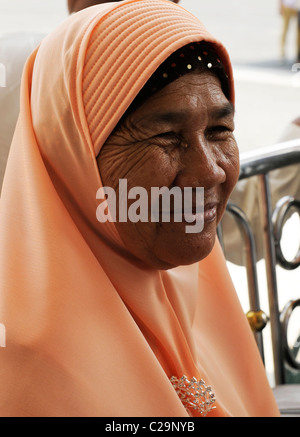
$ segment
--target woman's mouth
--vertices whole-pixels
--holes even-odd
[[[191,210],[187,211],[177,210],[171,211],[169,217],[172,217],[171,222],[181,222],[189,224],[194,224],[192,223],[203,221],[204,224],[213,222],[217,217],[217,202],[210,202],[203,206],[199,207],[193,206]]]
[[[212,203],[209,203],[205,205],[204,212],[204,222],[206,223],[210,223],[217,219],[217,203],[215,202]]]

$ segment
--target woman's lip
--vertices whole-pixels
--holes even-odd
[[[192,212],[172,211],[170,211],[170,216],[175,217],[178,219],[174,221],[189,223],[191,224],[196,221],[198,222],[203,219],[205,223],[209,223],[215,220],[217,216],[217,207],[218,203],[216,202],[211,202],[204,205],[204,211],[198,212],[196,214],[196,207],[192,209]]]
[[[215,220],[217,216],[217,203],[208,203],[210,204],[206,204],[204,210],[204,219],[205,223],[209,223]]]

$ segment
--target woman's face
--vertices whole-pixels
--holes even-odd
[[[121,238],[128,251],[150,268],[167,269],[196,262],[207,256],[213,248],[217,226],[223,214],[230,194],[238,178],[239,172],[239,159],[237,145],[233,134],[234,126],[234,115],[233,108],[222,91],[219,79],[210,72],[186,74],[150,97],[143,105],[129,115],[119,124],[103,146],[98,158],[98,164],[103,186],[112,187],[117,194],[117,209],[119,194],[119,179],[126,179],[128,192],[133,187],[142,187],[148,192],[148,220],[135,222],[129,220],[115,224]],[[183,191],[185,187],[191,188],[193,199],[193,212],[195,212],[197,187],[204,187],[204,227],[201,232],[191,233],[186,232],[187,223],[184,219],[183,211],[180,212],[182,220],[174,222],[175,214],[178,220],[178,211],[175,211],[174,202],[170,206],[170,222],[164,222],[161,215],[158,222],[151,221],[150,200],[155,203],[151,191],[151,187],[166,187],[170,189],[177,186]],[[137,200],[128,200],[128,208]]]

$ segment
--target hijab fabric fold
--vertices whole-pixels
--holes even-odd
[[[130,104],[154,71],[171,53],[190,42],[205,41],[213,44],[229,75],[232,103],[234,99],[232,71],[227,52],[192,14],[166,0],[131,0],[91,7],[71,16],[46,38],[28,60],[23,73],[21,95],[21,110],[10,153],[2,191],[0,209],[0,321],[6,328],[6,348],[0,349],[0,414],[4,416],[123,416],[178,417],[196,413],[185,409],[170,382],[171,376],[203,379],[214,391],[217,401],[210,416],[277,416],[278,412],[253,337],[234,290],[222,252],[217,242],[211,254],[199,263],[166,271],[144,269],[124,247],[113,223],[98,223],[96,217],[97,202],[96,193],[102,184],[96,161],[102,146]]]

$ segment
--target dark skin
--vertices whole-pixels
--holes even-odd
[[[217,226],[225,210],[229,196],[237,181],[239,173],[239,157],[237,145],[233,134],[234,126],[234,114],[233,107],[223,93],[219,79],[211,72],[187,74],[173,82],[152,96],[139,108],[130,114],[117,126],[104,145],[98,157],[98,165],[103,184],[113,188],[118,195],[118,183],[121,178],[127,179],[128,191],[134,187],[145,187],[151,199],[151,187],[190,187],[203,187],[205,195],[204,228],[200,233],[187,234],[185,230],[186,222],[157,223],[152,221],[134,223],[130,221],[115,224],[121,238],[128,251],[145,265],[155,269],[167,269],[196,262],[206,257],[213,248]]]
[[[98,1],[94,0],[68,0],[68,7],[69,13],[77,12],[88,7],[93,6],[99,4],[107,3],[112,0],[102,0]],[[173,1],[175,3],[179,3],[179,0],[170,0]],[[115,1],[119,1],[121,0],[117,0]]]

